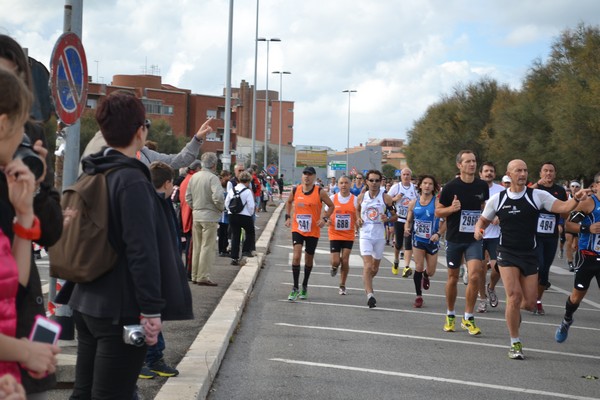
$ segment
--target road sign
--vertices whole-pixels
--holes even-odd
[[[80,39],[76,33],[68,32],[60,36],[55,45],[51,59],[51,72],[50,83],[52,95],[57,113],[61,121],[68,125],[74,124],[79,118],[86,104],[88,88],[88,75],[86,55]]]
[[[269,164],[266,170],[269,175],[273,176],[277,174],[277,170],[278,170],[276,165],[272,164]]]
[[[331,160],[330,165],[331,170],[345,170],[346,168],[346,162],[344,161],[332,161]]]
[[[363,176],[364,174],[366,179],[366,175],[368,171],[369,170],[365,169],[361,172],[363,172]]]
[[[396,169],[394,173],[394,176],[399,177],[401,174],[401,170]]]

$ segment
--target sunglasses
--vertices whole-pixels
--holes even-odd
[[[368,179],[369,182],[374,183],[378,183],[382,181],[379,179]]]
[[[149,119],[145,119],[144,124],[144,125],[148,130],[151,128],[151,124],[152,125],[150,120]]]

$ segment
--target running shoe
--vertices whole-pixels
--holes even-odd
[[[487,299],[485,300],[480,300],[478,308],[477,307],[477,312],[480,313],[486,313],[487,311]]]
[[[398,275],[399,271],[399,263],[397,262],[393,262],[392,269],[393,276],[394,275]]]
[[[344,286],[340,286],[339,291],[339,295],[347,295],[346,287]]]
[[[295,301],[298,299],[299,293],[298,289],[297,288],[293,288],[293,289],[289,295],[288,298],[289,301]]]
[[[412,270],[409,266],[406,266],[403,270],[402,276],[403,278],[407,278],[411,276],[413,271]]]
[[[496,294],[494,289],[491,289],[490,285],[488,283],[487,287],[487,291],[489,302],[491,307],[494,308],[498,306],[498,298]]]
[[[423,305],[423,298],[421,296],[417,296],[413,304],[413,307],[416,308],[421,308]]]
[[[467,330],[470,335],[477,335],[481,334],[481,330],[476,325],[474,321],[474,317],[471,317],[467,320],[463,318],[462,317],[461,327],[466,330]]]
[[[573,262],[568,262],[568,267],[570,272],[574,272],[575,270]]]
[[[545,311],[543,307],[541,302],[537,302],[536,305],[535,310],[534,308],[533,314],[536,314],[541,316],[545,315]]]
[[[371,296],[373,297],[368,298],[368,303],[369,308],[375,308],[376,306],[376,301],[375,297]]]
[[[510,349],[508,353],[508,357],[511,359],[525,360],[525,357],[522,350],[522,344],[519,342],[515,342],[517,343],[512,344]]]
[[[336,276],[338,271],[338,267],[332,267],[330,271],[330,275],[333,277],[335,277]]]
[[[430,281],[429,276],[424,273],[422,279],[422,284],[423,290],[428,290],[430,287]]]
[[[459,278],[462,278],[463,277],[465,273],[465,269],[464,265],[461,264],[459,268]]]
[[[444,332],[455,332],[455,316],[453,315],[447,315],[446,317],[446,321],[444,326],[443,329]]]
[[[156,377],[158,375],[147,367],[149,366],[143,365],[138,375],[138,378],[141,379],[152,379]]]
[[[464,268],[464,272],[462,276],[463,284],[466,285],[468,284],[468,271],[466,267],[463,267],[461,264],[461,268]]]
[[[306,288],[302,288],[304,289],[300,290],[299,297],[300,300],[306,300],[307,298],[307,290]]]
[[[568,331],[570,327],[573,322],[573,320],[567,322],[564,318],[560,325],[557,329],[555,335],[555,339],[558,343],[562,343],[566,340],[568,335]]]
[[[150,365],[149,368],[151,371],[162,377],[173,377],[178,375],[180,372],[176,369],[166,364],[163,359],[160,359],[160,360]]]

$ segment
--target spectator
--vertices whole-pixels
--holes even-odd
[[[181,221],[184,244],[185,266],[188,275],[188,279],[191,280],[191,264],[193,246],[192,241],[192,233],[193,223],[192,210],[186,199],[186,193],[189,182],[192,177],[197,171],[201,170],[201,162],[198,160],[193,161],[187,169],[187,175],[180,184],[179,193],[179,197],[181,213]]]
[[[88,173],[101,173],[111,169],[115,169],[107,178],[109,198],[109,237],[114,239],[119,260],[111,271],[89,283],[75,285],[69,301],[78,335],[78,347],[74,389],[70,399],[109,398],[132,399],[137,379],[145,359],[146,347],[126,344],[123,339],[123,325],[141,325],[147,345],[154,345],[161,330],[163,320],[188,318],[192,315],[189,294],[178,278],[169,240],[163,240],[168,227],[150,179],[150,172],[143,162],[136,159],[136,154],[144,145],[148,132],[144,107],[141,101],[129,93],[116,92],[107,96],[96,111],[96,117],[108,147],[83,159],[83,169]]]
[[[284,174],[281,174],[279,178],[277,179],[277,183],[279,191],[279,200],[282,200],[282,195],[284,188]]]
[[[11,229],[5,230],[4,223],[0,233],[0,309],[0,375],[11,374],[19,383],[21,379],[18,363],[30,370],[33,377],[38,378],[42,377],[47,373],[54,373],[57,361],[55,356],[59,351],[58,347],[14,338],[17,332],[17,293],[23,294],[23,290],[30,278],[31,254],[31,239],[38,240],[41,234],[40,223],[33,210],[35,184],[34,175],[20,158],[12,159],[23,138],[23,126],[28,118],[32,100],[32,95],[25,83],[12,72],[0,66],[0,175],[7,188],[7,193],[0,202],[0,215],[3,219],[8,215],[15,216],[14,222],[10,219]],[[13,235],[12,246],[8,235]]]
[[[180,254],[179,230],[177,226],[177,220],[171,199],[171,195],[174,188],[173,180],[174,170],[169,166],[162,162],[153,162],[150,166],[150,170],[152,182],[159,198],[159,202],[162,209],[162,216],[159,211],[158,219],[164,220],[163,228],[160,232],[164,246],[160,249],[161,253],[161,260],[165,259],[172,264],[171,273],[177,277],[184,289],[185,295],[191,306],[191,293],[187,284],[183,265]],[[164,377],[173,377],[179,374],[178,370],[168,365],[164,360],[164,352],[166,344],[161,331],[158,336],[156,344],[148,347],[144,365],[138,376],[143,379],[151,379],[158,375]],[[164,252],[165,257],[162,257]]]
[[[243,210],[237,214],[229,213],[230,224],[232,233],[231,258],[231,265],[240,265],[240,250],[241,230],[244,229],[245,233],[245,237],[242,249],[242,255],[248,256],[252,257],[252,253],[255,243],[255,231],[253,219],[254,209],[254,197],[249,188],[252,177],[249,173],[244,171],[239,176],[239,182],[234,189],[228,192],[225,201],[227,208],[229,208],[229,204],[234,195],[234,190],[238,191],[243,204],[245,205]]]
[[[249,171],[252,175],[252,188],[255,199],[255,202],[256,212],[260,211],[261,200],[262,192],[262,186],[259,179],[257,175],[258,167],[255,163],[250,167],[251,171]]]
[[[38,185],[34,199],[34,213],[40,219],[41,235],[37,242],[41,246],[48,247],[54,244],[60,237],[62,233],[62,212],[59,193],[54,189],[54,174],[48,155],[46,139],[42,125],[29,118],[24,125],[24,130],[33,145],[34,150],[39,154],[46,165],[46,171],[38,180]],[[17,305],[17,318],[16,337],[26,337],[30,332],[37,315],[45,315],[44,297],[38,269],[33,258],[30,263],[29,278],[19,289],[20,299]],[[28,59],[21,47],[15,40],[5,35],[0,35],[0,65],[16,73],[30,90],[32,90],[32,80]],[[0,193],[4,193],[0,199],[1,206],[0,228],[11,238],[13,237],[12,222],[15,215],[15,210],[9,202],[7,184],[4,175],[0,174]],[[26,369],[21,368],[21,379],[27,393],[31,398],[35,394],[43,396],[45,392],[56,385],[56,375],[52,374],[40,379],[33,379]]]
[[[186,200],[192,209],[193,219],[193,247],[191,279],[194,284],[206,286],[217,286],[217,283],[210,280],[210,269],[214,263],[216,248],[216,243],[219,218],[224,209],[224,195],[220,180],[216,175],[216,168],[218,159],[215,153],[207,152],[201,156],[202,170],[193,175],[186,191]]]
[[[218,249],[220,257],[226,257],[230,255],[228,250],[229,244],[229,225],[230,227],[228,211],[225,208],[219,221],[218,236]],[[231,179],[231,174],[229,171],[223,170],[220,175],[221,184],[224,189],[224,196],[226,197],[228,192],[226,188]]]

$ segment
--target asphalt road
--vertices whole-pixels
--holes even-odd
[[[455,333],[443,333],[445,307],[444,287],[446,278],[445,258],[442,251],[436,275],[432,278],[430,291],[424,292],[424,308],[413,309],[414,287],[412,278],[406,279],[391,274],[392,247],[387,246],[379,274],[374,283],[377,308],[368,309],[362,283],[362,263],[356,241],[352,256],[347,296],[338,295],[338,277],[332,278],[329,273],[329,253],[326,233],[322,232],[309,285],[308,300],[293,303],[286,300],[291,288],[291,235],[281,218],[264,269],[259,277],[237,333],[233,339],[209,395],[209,400],[230,399],[460,399],[526,399],[563,398],[576,399],[600,398],[600,380],[589,378],[600,376],[600,347],[598,343],[600,328],[600,292],[594,283],[577,313],[567,341],[561,344],[555,342],[554,333],[562,318],[566,296],[572,289],[572,274],[562,267],[566,262],[556,259],[550,275],[552,286],[544,295],[545,317],[522,312],[521,335],[526,361],[508,360],[509,337],[504,318],[504,288],[498,286],[500,305],[484,314],[476,314],[476,321],[484,334],[474,337],[460,329],[460,322]],[[460,283],[456,311],[460,315],[464,310],[464,285]]]

